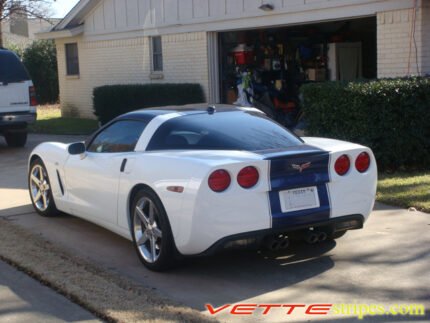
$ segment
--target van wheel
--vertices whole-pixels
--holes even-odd
[[[27,132],[25,131],[21,131],[17,132],[6,132],[4,136],[9,147],[24,147],[27,141]]]

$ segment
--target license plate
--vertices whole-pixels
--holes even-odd
[[[308,188],[291,189],[293,190],[281,191],[280,194],[281,208],[283,213],[302,210],[316,208],[320,207],[320,204],[317,187],[306,187]]]

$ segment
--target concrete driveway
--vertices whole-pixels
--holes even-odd
[[[67,322],[96,323],[101,321],[94,318],[94,316],[60,295],[27,276],[23,273],[19,272],[14,268],[0,261],[0,322],[5,322],[24,323],[28,322],[37,323],[58,323]]]
[[[336,242],[327,242],[314,246],[298,243],[282,254],[271,255],[252,251],[234,251],[207,258],[190,259],[181,267],[170,272],[161,274],[149,272],[139,262],[130,242],[90,223],[71,216],[63,216],[52,219],[41,218],[33,212],[26,187],[26,165],[29,152],[38,142],[55,140],[70,142],[83,139],[78,137],[63,137],[32,135],[26,149],[9,149],[0,140],[0,216],[7,216],[21,226],[37,233],[80,256],[119,273],[123,276],[157,290],[168,297],[202,311],[208,303],[216,307],[226,304],[241,303],[316,304],[379,304],[386,305],[418,303],[430,307],[430,215],[418,212],[411,212],[378,204],[364,230],[350,232]],[[288,317],[285,310],[272,312],[264,317],[260,314],[257,318],[272,322],[309,321],[310,317],[299,313]],[[417,318],[397,316],[369,317],[365,322],[426,321],[430,318],[427,311],[426,316]],[[318,316],[310,318],[339,322],[357,321],[352,317],[334,315],[330,318]],[[222,320],[247,320],[242,316],[238,319],[223,311],[217,318]],[[255,321],[255,316],[248,321]]]

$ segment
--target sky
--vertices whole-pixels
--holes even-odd
[[[53,17],[58,18],[62,18],[80,1],[78,0],[55,0],[57,1],[53,3]]]

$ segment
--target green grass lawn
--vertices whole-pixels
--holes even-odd
[[[71,135],[88,135],[95,131],[98,127],[98,121],[90,119],[64,118],[61,115],[61,111],[58,105],[50,105],[46,106],[40,106],[37,110],[38,115],[36,123],[29,128],[30,132],[48,134]]]
[[[377,200],[384,203],[408,208],[413,207],[418,210],[430,213],[430,171],[424,171],[422,172],[406,173],[402,172],[391,174],[380,174],[378,186]]]

